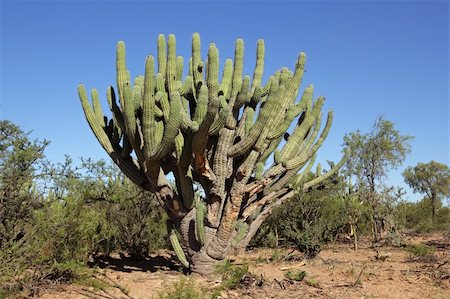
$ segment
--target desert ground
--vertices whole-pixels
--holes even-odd
[[[350,242],[336,242],[328,246],[314,259],[306,259],[298,251],[285,249],[258,249],[250,250],[234,259],[236,265],[247,264],[249,268],[249,274],[244,277],[237,288],[222,291],[217,298],[393,298],[450,298],[450,238],[437,235],[404,237],[407,244],[428,244],[435,248],[435,253],[423,256],[414,255],[404,247],[383,246],[374,247],[368,242],[361,242],[359,250],[355,252]],[[74,284],[58,284],[45,286],[41,292],[40,299],[129,298],[157,298],[166,289],[185,276],[171,254],[162,252],[139,261],[114,256],[100,261],[98,275],[109,286],[102,289]],[[194,275],[187,275],[188,282],[197,289],[212,290],[220,285],[220,278],[205,278]],[[305,271],[306,275],[301,281],[292,280],[285,277],[288,271]]]

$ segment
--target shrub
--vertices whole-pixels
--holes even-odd
[[[221,289],[234,289],[238,287],[245,276],[248,275],[248,265],[246,264],[240,266],[232,264],[228,259],[224,262],[216,266],[215,273],[220,275],[222,278]]]
[[[291,280],[298,281],[302,281],[307,275],[306,271],[300,270],[290,270],[285,273],[285,277]]]
[[[450,208],[445,206],[441,206],[437,209],[434,222],[432,216],[432,209],[429,199],[425,198],[418,202],[402,202],[397,205],[396,210],[396,222],[399,224],[400,228],[419,233],[428,233],[436,231],[447,231],[450,227]]]
[[[434,247],[421,244],[417,244],[415,245],[411,245],[407,246],[407,251],[412,255],[416,257],[422,257],[430,255],[433,255],[435,251],[435,249]]]
[[[159,293],[158,296],[159,299],[204,299],[208,298],[203,290],[199,288],[194,282],[182,276],[178,281],[176,281],[171,285],[167,286],[167,290]]]
[[[330,191],[315,190],[308,194],[302,198],[294,199],[284,206],[275,211],[268,221],[266,231],[273,231],[277,228],[280,244],[286,246],[293,246],[310,257],[313,257],[319,253],[323,245],[335,239],[338,233],[344,228],[347,223],[348,215],[345,206],[345,199],[340,196],[330,194]],[[259,240],[263,237],[264,229],[259,234]]]

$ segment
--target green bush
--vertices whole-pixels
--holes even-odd
[[[26,133],[17,126],[10,122],[5,120],[0,120],[0,251],[11,244],[12,240],[18,241],[24,236],[32,216],[32,211],[40,206],[40,201],[42,197],[36,189],[34,179],[38,174],[38,169],[41,165],[44,159],[44,151],[48,143],[47,141],[29,140],[29,133]]]
[[[277,229],[278,236],[280,245],[287,246],[293,246],[310,257],[317,255],[325,244],[334,240],[337,235],[346,226],[348,218],[348,213],[345,207],[345,199],[336,194],[332,194],[335,190],[328,192],[321,190],[315,190],[305,195],[303,198],[296,198],[274,211],[267,223],[259,233],[255,241],[257,242]]]
[[[159,293],[158,296],[159,299],[204,299],[208,298],[205,291],[201,289],[192,281],[182,276],[178,281],[176,281],[171,285],[167,286],[167,290]]]
[[[439,206],[436,212],[434,222],[432,216],[432,208],[429,199],[425,198],[418,202],[402,202],[397,205],[395,214],[397,223],[398,223],[401,229],[418,233],[428,233],[438,231],[438,232],[447,231],[450,227],[450,208],[445,206]]]
[[[246,264],[240,266],[232,264],[228,259],[224,262],[216,266],[215,273],[220,275],[222,278],[221,289],[235,289],[238,287],[245,276],[248,275],[248,265]]]

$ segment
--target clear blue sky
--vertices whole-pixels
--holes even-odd
[[[341,155],[341,146],[344,134],[358,129],[367,133],[377,117],[382,116],[394,123],[401,133],[415,136],[412,153],[401,168],[390,175],[388,183],[405,187],[400,173],[408,165],[435,160],[449,164],[449,1],[275,1],[191,2],[97,1],[2,1],[1,6],[1,95],[0,118],[11,120],[27,131],[33,130],[32,137],[52,141],[46,153],[54,161],[62,161],[64,156],[102,158],[107,157],[91,132],[84,118],[77,94],[77,86],[81,81],[89,88],[95,87],[100,91],[106,112],[105,94],[107,86],[115,84],[115,44],[121,39],[127,44],[128,64],[133,76],[143,73],[145,55],[156,53],[156,38],[159,33],[173,33],[177,36],[178,53],[186,57],[190,52],[190,40],[193,32],[200,32],[204,54],[210,42],[215,42],[220,52],[221,62],[232,56],[235,38],[243,38],[245,42],[245,72],[251,75],[255,61],[256,39],[265,38],[266,50],[265,78],[284,65],[293,68],[299,51],[306,51],[308,58],[304,85],[314,83],[317,95],[324,94],[327,99],[325,109],[333,109],[335,113],[334,123],[329,137],[320,151],[319,160],[338,160]],[[421,197],[408,192],[408,197],[413,200]]]

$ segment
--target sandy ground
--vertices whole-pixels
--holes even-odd
[[[334,244],[325,249],[314,259],[306,260],[298,253],[285,250],[264,249],[252,250],[241,256],[236,257],[236,264],[247,263],[252,276],[247,278],[238,289],[223,291],[219,298],[389,298],[450,298],[450,241],[441,237],[434,236],[430,237],[413,237],[407,240],[411,243],[419,244],[431,241],[438,245],[433,258],[419,260],[413,257],[404,248],[384,246],[375,249],[363,244],[356,253],[349,244]],[[61,285],[50,287],[44,291],[40,299],[131,298],[158,298],[158,294],[168,286],[185,276],[178,271],[178,266],[172,263],[168,254],[162,255],[150,257],[144,261],[129,261],[113,258],[107,260],[100,271],[110,286],[104,292],[90,287],[74,285]],[[192,275],[187,279],[199,288],[211,289],[220,284],[219,280],[210,280]],[[285,273],[290,270],[304,270],[308,275],[300,282],[285,279]]]

